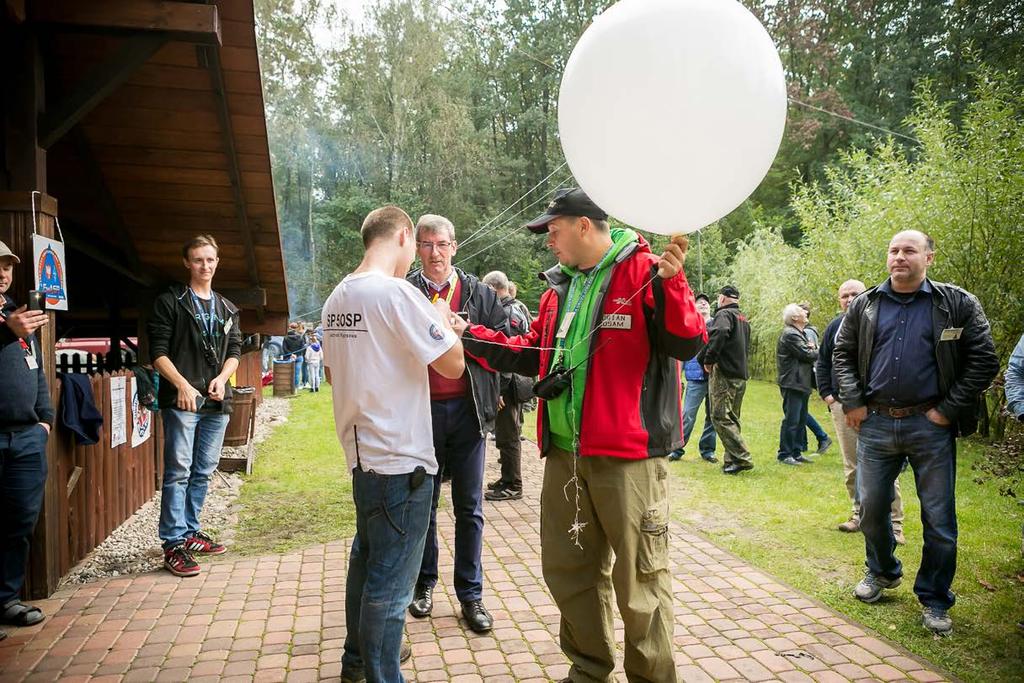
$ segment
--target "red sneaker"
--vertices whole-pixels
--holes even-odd
[[[226,546],[218,543],[202,532],[197,532],[192,537],[185,539],[184,546],[189,552],[207,555],[218,555],[227,552]]]
[[[199,565],[193,558],[186,548],[184,544],[179,544],[165,550],[164,555],[164,567],[170,572],[176,576],[183,577],[190,577],[198,575],[201,571]]]

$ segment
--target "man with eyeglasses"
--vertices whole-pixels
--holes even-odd
[[[438,580],[438,547],[436,529],[436,514],[443,473],[451,477],[451,498],[455,519],[454,586],[466,622],[475,633],[491,631],[494,621],[482,602],[483,576],[481,557],[484,521],[482,509],[485,456],[485,434],[494,429],[499,399],[499,375],[467,354],[465,374],[456,379],[448,379],[430,369],[429,376],[434,447],[439,468],[436,476],[430,520],[420,571],[409,612],[416,618],[428,617],[432,611],[432,591]],[[445,301],[452,311],[488,328],[509,334],[509,321],[495,292],[476,277],[452,266],[452,259],[457,250],[453,223],[442,216],[427,214],[420,218],[416,227],[417,249],[422,267],[406,278],[433,302]]]

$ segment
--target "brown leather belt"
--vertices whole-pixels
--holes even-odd
[[[938,405],[938,401],[932,401],[913,406],[903,407],[895,407],[874,403],[868,403],[868,411],[894,418],[903,418],[925,413]]]

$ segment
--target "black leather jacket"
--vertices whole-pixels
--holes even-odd
[[[495,292],[472,274],[468,274],[458,268],[454,268],[460,281],[461,295],[457,311],[468,313],[469,322],[510,334],[509,320]],[[499,376],[496,372],[484,367],[476,357],[466,353],[466,367],[473,400],[482,435],[493,430],[499,395]],[[421,275],[421,270],[418,269],[408,274],[407,280],[429,297],[429,293]]]
[[[930,281],[932,288],[932,322],[936,361],[942,398],[936,409],[953,423],[959,436],[966,436],[976,432],[980,398],[998,372],[999,364],[991,334],[989,323],[977,298],[968,292],[954,285]],[[838,398],[847,412],[867,404],[866,387],[877,323],[880,292],[876,286],[861,294],[851,303],[840,327],[833,354],[833,369],[838,385]]]
[[[787,325],[780,336],[777,345],[777,383],[782,388],[796,390],[807,394],[811,393],[813,386],[813,365],[819,353],[812,347],[803,332],[795,326]]]
[[[707,343],[696,356],[701,365],[716,365],[719,371],[726,377],[745,380],[749,378],[748,361],[750,346],[750,325],[746,317],[740,310],[738,304],[728,304],[718,308],[707,328],[709,337]]]

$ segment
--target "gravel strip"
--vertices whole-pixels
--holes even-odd
[[[157,529],[159,520],[161,495],[158,490],[153,498],[127,520],[64,577],[61,583],[84,583],[100,578],[147,572],[162,568],[163,557]],[[227,474],[217,470],[212,477],[202,513],[203,528],[219,541],[229,546],[234,535],[237,522],[235,503],[244,482],[240,474]],[[276,427],[286,422],[291,405],[289,399],[269,397],[264,398],[257,411],[254,440],[258,444],[265,440]],[[246,447],[223,448],[222,455],[226,457],[245,457]]]

